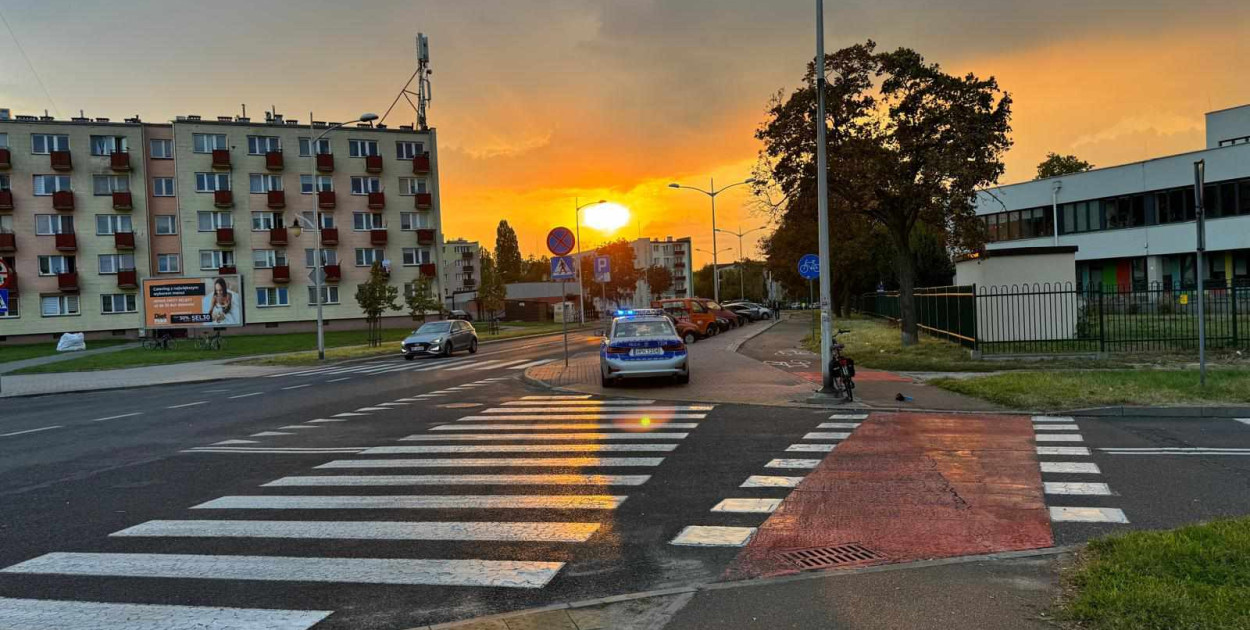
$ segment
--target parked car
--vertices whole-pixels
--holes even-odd
[[[748,319],[736,313],[725,308],[720,304],[711,300],[700,300],[709,311],[716,315],[721,326],[721,330],[726,330],[738,327],[747,323]]]
[[[666,315],[672,322],[678,334],[687,345],[696,343],[699,338],[699,328],[687,319],[679,319],[670,314],[666,313]]]
[[[744,306],[750,308],[754,314],[755,319],[772,319],[772,311],[768,308],[753,302],[745,301],[739,301],[732,304],[735,306]]]
[[[755,321],[759,319],[759,315],[756,309],[744,304],[736,303],[732,303],[723,305],[725,309],[747,318],[752,321]]]
[[[600,352],[601,384],[605,388],[614,386],[618,381],[628,378],[661,377],[670,377],[679,383],[689,383],[690,371],[687,346],[679,336],[670,318],[660,309],[637,309],[633,315],[614,318],[610,327],[601,343]]]
[[[655,301],[651,303],[652,308],[660,309],[678,319],[685,318],[697,327],[699,337],[707,337],[715,335],[720,329],[715,315],[704,306],[701,301],[695,298],[673,298]]]
[[[458,309],[449,311],[446,319],[459,320],[470,322],[474,321],[472,315],[466,311]]]
[[[478,351],[478,339],[475,330],[470,322],[457,320],[444,320],[424,324],[401,342],[401,351],[406,360],[412,360],[419,355],[432,355],[451,356],[456,350],[465,349],[472,355]]]

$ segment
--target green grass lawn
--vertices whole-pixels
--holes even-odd
[[[990,401],[1004,406],[1023,409],[1056,409],[1111,405],[1149,405],[1215,403],[1245,403],[1250,400],[1250,370],[1224,369],[1209,371],[1207,388],[1200,388],[1198,370],[1139,370],[1075,371],[1013,371],[966,379],[936,379],[927,382],[944,389]]]
[[[1239,518],[1191,526],[1169,531],[1130,533],[1092,541],[1081,555],[1078,564],[1065,579],[1067,594],[1062,606],[1062,617],[1082,628],[1093,630],[1229,630],[1250,628],[1250,518]]]
[[[0,345],[0,363],[12,362],[59,354],[56,350],[56,340],[34,344],[12,345]],[[90,340],[86,341],[88,350],[124,344],[131,341],[126,339],[109,339],[107,340]]]

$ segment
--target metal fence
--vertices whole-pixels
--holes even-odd
[[[959,343],[985,354],[1042,354],[1108,352],[1196,352],[1198,345],[1197,289],[1157,285],[1135,288],[1104,286],[1087,288],[1064,285],[1037,284],[1020,286],[996,287],[959,286],[916,289],[917,316],[921,331]],[[1241,349],[1250,347],[1250,285],[1211,285],[1204,290],[1207,348]],[[899,320],[898,293],[863,294],[858,301],[858,310],[866,314]]]

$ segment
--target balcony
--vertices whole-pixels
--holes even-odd
[[[272,245],[284,245],[288,244],[288,235],[287,228],[283,227],[276,227],[269,230],[269,243]]]
[[[431,169],[431,165],[430,154],[428,152],[415,156],[412,161],[414,174],[428,174]]]
[[[374,229],[370,231],[370,243],[374,245],[385,245],[388,240],[386,229]]]
[[[17,251],[16,238],[15,233],[9,232],[0,232],[0,253],[11,253]]]
[[[415,196],[415,208],[419,210],[427,210],[432,208],[432,193],[417,193]]]
[[[216,228],[216,243],[219,245],[235,245],[234,229],[231,227]]]
[[[365,156],[365,171],[371,173],[378,173],[383,171],[383,161],[380,155]]]
[[[75,233],[70,232],[68,233],[63,233],[55,234],[55,247],[57,251],[68,252],[76,251],[77,247]]]
[[[466,288],[475,288],[477,284],[475,279],[471,278],[464,278],[462,281],[462,286]]]
[[[79,288],[78,285],[78,277],[76,272],[68,272],[66,273],[58,273],[57,276],[58,288],[60,291],[73,292],[77,292]]]
[[[420,275],[425,278],[435,278],[437,274],[436,264],[430,263],[419,265]]]
[[[15,269],[10,265],[7,284],[10,297],[17,297],[19,294],[19,288],[18,275]]]
[[[275,283],[290,283],[290,267],[286,265],[280,265],[272,267],[272,281]]]
[[[215,169],[231,169],[231,164],[230,153],[228,149],[213,149],[211,155],[211,166]]]
[[[110,156],[110,166],[111,170],[121,172],[128,172],[131,170],[130,155],[126,152],[113,152]]]
[[[368,209],[381,209],[385,208],[385,192],[370,192],[368,195]]]
[[[332,209],[336,207],[336,192],[332,191],[318,191],[317,194],[318,207],[322,209]]]
[[[52,195],[53,210],[62,211],[73,211],[75,208],[75,203],[74,196],[72,191],[55,191]]]
[[[283,153],[280,151],[269,151],[265,153],[266,170],[283,171],[284,165]]]
[[[218,268],[218,275],[232,275],[237,274],[237,269],[235,265],[223,265]]]
[[[318,172],[327,173],[334,171],[334,158],[333,154],[324,153],[315,155],[316,169]]]
[[[114,235],[114,245],[116,250],[134,250],[136,247],[135,232],[116,232]]]
[[[228,208],[234,206],[232,191],[230,190],[214,190],[214,205],[219,208]]]
[[[284,208],[286,204],[285,201],[285,192],[281,190],[272,190],[267,192],[267,206],[272,209],[277,209]]]
[[[459,268],[461,273],[468,274],[472,274],[475,269],[473,265],[464,265]]]
[[[14,206],[13,198],[13,194],[11,190],[0,190],[0,210],[13,210]]]
[[[117,272],[117,280],[118,288],[125,289],[133,289],[138,287],[137,271],[134,269],[122,269]]]
[[[472,260],[474,255],[472,251],[465,251],[463,252],[462,253],[462,259],[465,260]]]
[[[334,265],[324,265],[322,268],[325,274],[325,280],[328,282],[338,282],[341,278],[341,266],[336,264]]]
[[[435,237],[435,230],[431,229],[418,229],[416,232],[416,239],[418,244],[425,245],[430,245],[434,243]]]
[[[115,210],[130,210],[133,208],[132,197],[132,193],[128,191],[117,191],[112,193],[112,205]]]
[[[0,148],[0,169],[6,170],[11,168],[11,153],[9,148]]]
[[[60,171],[67,171],[72,170],[72,160],[70,151],[52,151],[50,154],[50,166],[53,170]]]
[[[676,269],[683,269],[685,268],[685,264],[686,263],[678,261],[680,262],[674,262],[673,266],[675,270]]]
[[[321,242],[322,246],[334,246],[338,244],[339,240],[339,233],[337,228],[321,228]]]

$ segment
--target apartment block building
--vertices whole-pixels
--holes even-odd
[[[669,289],[660,294],[661,299],[694,296],[693,285],[692,257],[693,249],[690,237],[674,238],[670,236],[663,239],[640,238],[629,242],[634,251],[634,265],[636,269],[643,270],[656,266],[666,268],[672,276],[672,283]],[[588,303],[593,303],[596,309],[613,309],[618,307],[631,307],[644,308],[650,305],[653,295],[644,273],[639,279],[631,301],[622,304],[606,303],[597,296],[593,277],[584,278]],[[592,258],[598,255],[597,250],[586,250],[581,253],[582,258]]]
[[[406,291],[421,277],[431,278],[439,294],[441,241],[436,131],[362,123],[333,129],[337,122],[288,120],[270,113],[263,122],[225,116],[210,120],[189,114],[163,124],[78,118],[62,122],[45,117],[19,116],[0,122],[0,254],[14,273],[3,282],[16,298],[9,314],[0,319],[0,337],[9,342],[33,335],[85,332],[91,335],[133,335],[141,327],[143,302],[139,290],[144,278],[240,275],[245,327],[302,330],[315,318],[317,301],[314,284],[315,215],[320,217],[322,254],[326,280],[321,296],[327,321],[361,319],[354,286],[366,280],[375,261],[388,271],[390,282]]]
[[[475,311],[477,290],[480,266],[480,243],[462,239],[444,241],[442,248],[442,261],[441,265],[445,306],[448,310],[457,309]]]

